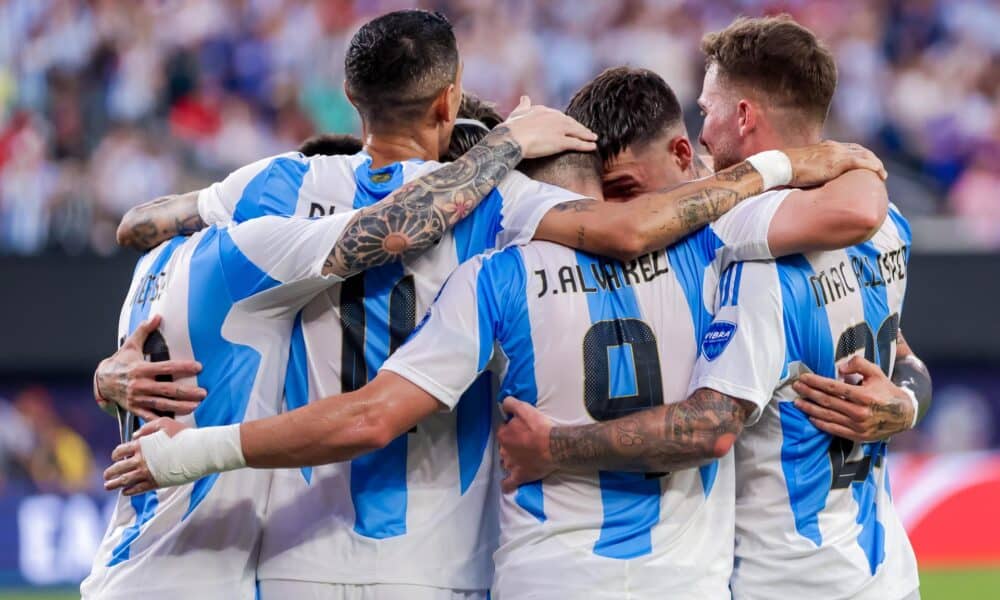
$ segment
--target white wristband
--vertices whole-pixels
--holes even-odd
[[[771,189],[788,185],[792,180],[793,175],[791,162],[787,155],[779,150],[769,150],[752,155],[746,159],[762,177],[765,191]]]
[[[185,429],[171,438],[162,430],[139,440],[145,462],[156,483],[162,487],[174,486],[192,482],[210,474],[246,467],[241,444],[239,424],[227,426]]]
[[[904,385],[905,386],[899,386],[911,401],[913,408],[913,418],[909,428],[911,429],[915,428],[918,420],[919,407],[919,403],[916,397],[915,392]]]

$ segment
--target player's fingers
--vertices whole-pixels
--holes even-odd
[[[133,434],[133,440],[137,440],[140,438],[152,434],[165,428],[165,426],[170,420],[165,417],[158,417],[149,421]],[[138,444],[137,441],[134,443]]]
[[[850,429],[837,424],[817,419],[809,418],[810,422],[818,429],[835,436],[857,442],[864,441],[863,437],[856,432]]]
[[[125,345],[130,345],[141,349],[143,344],[150,333],[158,328],[161,322],[161,315],[153,315],[153,316],[139,324],[132,334],[127,337]]]
[[[805,413],[808,417],[843,426],[852,429],[854,428],[854,424],[849,418],[842,414],[819,405],[815,403],[800,399],[794,401],[795,406]]]
[[[145,478],[143,470],[137,465],[132,469],[125,472],[113,479],[106,478],[105,485],[105,489],[122,489],[131,487],[141,482]]]
[[[134,455],[138,448],[138,442],[129,441],[118,445],[112,452],[111,457],[113,461],[119,461],[130,457]]]
[[[596,142],[570,137],[566,137],[564,140],[565,151],[588,152],[595,152],[597,148]]]
[[[143,363],[135,367],[133,372],[136,376],[140,376],[153,378],[159,375],[170,375],[176,378],[188,377],[196,375],[201,372],[202,366],[198,361],[188,360],[169,360],[165,361]]]
[[[135,484],[122,490],[122,494],[125,496],[133,496],[154,490],[157,486],[151,479],[147,478]]]
[[[598,138],[597,134],[592,131],[571,117],[560,113],[563,119],[564,125],[564,131],[565,135],[582,140],[591,142],[595,142]]]
[[[203,400],[207,393],[203,388],[188,386],[173,382],[143,381],[140,385],[137,381],[136,389],[147,395],[170,399],[189,401],[199,401]]]
[[[145,420],[150,421],[160,417],[157,413],[172,413],[178,415],[184,415],[189,414],[198,408],[199,402],[176,400],[155,396],[141,396],[134,399],[131,406],[132,412],[138,414],[139,409],[149,414],[139,416]]]
[[[149,408],[144,406],[136,405],[134,401],[129,406],[128,410],[136,416],[147,422],[157,419],[159,416]]]
[[[503,401],[501,407],[504,413],[511,417],[515,416],[520,411],[522,402],[514,397],[508,396]]]
[[[842,375],[855,374],[861,375],[864,379],[875,378],[883,375],[880,367],[872,362],[860,356],[853,356],[847,363],[841,366],[839,370]]]
[[[793,389],[797,392],[805,399],[810,400],[828,409],[844,414],[854,421],[860,421],[864,419],[864,408],[854,403],[835,395],[829,394],[821,390],[807,386],[800,381],[793,384]]]
[[[800,376],[796,383],[804,386],[824,392],[827,394],[850,400],[852,400],[854,392],[858,389],[854,386],[828,378],[808,373]]]
[[[113,463],[103,472],[103,477],[106,487],[113,482],[119,480],[122,476],[138,467],[140,461],[139,457],[133,455]]]
[[[517,492],[518,485],[510,473],[501,481],[501,487],[504,494]]]

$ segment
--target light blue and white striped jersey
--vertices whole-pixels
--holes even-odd
[[[183,423],[199,426],[219,426],[278,414],[294,317],[309,298],[338,279],[322,275],[324,261],[352,215],[347,213],[316,220],[267,217],[231,227],[212,226],[188,238],[178,237],[161,244],[139,260],[119,320],[119,338],[124,338],[151,314],[162,314],[161,333],[171,359],[196,359],[204,365],[195,382],[209,393],[192,415],[177,418]],[[243,470],[205,477],[191,484],[150,492],[129,498],[120,495],[108,529],[97,552],[91,573],[80,587],[84,597],[106,599],[205,597],[220,598],[253,598],[256,562],[270,472]]]
[[[489,505],[493,459],[489,376],[484,376],[472,386],[459,410],[428,420],[384,449],[349,462],[312,468],[276,471],[270,492],[257,578],[339,583],[399,583],[461,589],[487,589],[491,572],[490,556],[496,541],[496,515]],[[376,372],[388,355],[403,343],[458,263],[486,249],[530,241],[542,216],[555,204],[581,197],[560,188],[538,183],[516,172],[508,175],[467,218],[421,256],[373,269],[327,289],[306,306],[296,320],[285,389],[288,408],[296,408],[311,400],[361,388]],[[368,154],[349,156],[279,156],[246,167],[201,193],[199,207],[205,221],[245,220],[265,214],[330,214],[369,206],[411,180],[443,165],[414,159],[371,170]]]
[[[865,356],[890,374],[894,364],[911,240],[909,225],[894,206],[890,206],[889,217],[871,241],[843,250],[795,256],[764,263],[734,264],[722,279],[715,320],[705,337],[692,388],[705,387],[757,403],[759,422],[745,430],[736,443],[736,562],[732,584],[734,599],[815,598],[897,599],[906,597],[918,587],[917,567],[912,549],[892,503],[887,472],[886,442],[858,444],[820,432],[792,402],[797,395],[791,385],[803,371],[837,378],[837,365],[855,355]]]
[[[648,254],[625,265],[542,241],[481,256],[462,265],[452,276],[416,334],[382,366],[426,390],[456,412],[461,426],[464,410],[486,415],[494,410],[491,402],[472,406],[464,392],[494,360],[501,362],[502,381],[498,399],[510,395],[532,403],[558,424],[573,425],[607,420],[665,402],[683,401],[698,352],[698,343],[712,319],[708,309],[724,256],[739,256],[754,244],[747,232],[755,232],[756,248],[766,247],[767,228],[784,191],[757,198],[726,222],[699,231],[669,249]],[[729,598],[728,582],[732,565],[733,507],[733,462],[730,456],[705,467],[664,476],[609,472],[592,475],[557,474],[502,497],[500,545],[495,557],[494,597],[679,598]],[[449,551],[428,546],[423,551],[444,557]]]

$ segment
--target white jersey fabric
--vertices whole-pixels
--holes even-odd
[[[913,551],[892,502],[887,471],[886,442],[858,444],[820,432],[792,402],[798,396],[790,386],[802,372],[837,378],[836,366],[856,355],[867,357],[890,375],[893,369],[911,240],[909,225],[894,206],[890,206],[889,217],[871,241],[844,250],[787,257],[773,262],[734,264],[723,276],[717,296],[716,318],[704,337],[701,356],[690,389],[705,387],[757,403],[759,422],[745,430],[736,443],[736,561],[731,587],[735,599],[805,598],[894,600],[907,597],[918,588],[918,573]]]
[[[230,227],[212,226],[188,238],[178,237],[163,243],[140,259],[120,315],[119,336],[122,340],[150,315],[159,314],[164,318],[159,329],[166,347],[166,358],[199,360],[204,368],[195,379],[186,382],[204,387],[209,393],[192,415],[177,417],[183,423],[196,426],[227,425],[278,413],[294,316],[306,300],[337,279],[321,275],[324,261],[352,215],[346,214],[316,220],[269,217]],[[80,587],[84,598],[114,599],[199,597],[204,598],[253,598],[256,562],[270,471],[243,470],[208,476],[191,484],[118,499],[111,521],[94,560],[92,571]]]
[[[705,303],[705,288],[714,289],[725,261],[755,248],[766,254],[766,238],[771,218],[786,192],[777,192],[749,201],[735,214],[688,237],[676,245],[623,264],[541,241],[474,258],[457,269],[413,338],[382,366],[408,379],[450,407],[462,409],[463,393],[495,358],[503,362],[500,398],[510,395],[534,404],[559,425],[575,425],[610,419],[667,402],[683,401],[698,352],[698,342],[713,319]],[[731,455],[711,465],[664,476],[614,472],[586,475],[557,474],[501,497],[501,544],[495,555],[496,571],[492,591],[494,598],[727,598],[733,555],[733,461]],[[491,402],[477,409],[484,414],[494,410]]]
[[[496,508],[488,502],[494,481],[490,378],[485,376],[474,382],[457,411],[430,418],[384,449],[346,463],[276,471],[270,492],[258,571],[263,599],[283,588],[269,581],[302,581],[329,584],[403,584],[459,590],[487,590],[492,572],[491,554],[497,544]],[[367,271],[321,293],[296,317],[285,390],[288,409],[304,405],[307,401],[358,389],[374,376],[384,360],[403,343],[458,264],[485,249],[530,241],[541,218],[554,205],[580,196],[511,172],[468,217],[446,233],[437,245],[420,256]],[[304,157],[293,153],[254,163],[202,192],[198,203],[206,222],[252,219],[267,214],[327,215],[369,206],[416,177],[443,166],[439,163],[411,160],[372,170],[369,155]],[[333,587],[324,584],[317,593],[329,594]]]

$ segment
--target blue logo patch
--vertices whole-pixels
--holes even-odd
[[[737,324],[726,321],[717,321],[712,324],[702,340],[702,352],[709,361],[713,361],[721,355],[732,339],[737,329]]]

